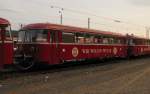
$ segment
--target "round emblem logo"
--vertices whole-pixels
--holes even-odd
[[[77,57],[79,52],[77,47],[75,47],[72,49],[72,53],[73,57]]]
[[[116,55],[118,51],[116,47],[114,48],[113,49],[113,53]]]

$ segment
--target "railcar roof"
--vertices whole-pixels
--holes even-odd
[[[10,24],[9,21],[3,18],[0,18],[0,25],[9,25]]]
[[[116,33],[108,31],[104,31],[91,29],[84,28],[71,26],[57,24],[45,23],[36,23],[34,24],[30,24],[23,27],[22,30],[35,29],[44,29],[59,30],[60,31],[71,32],[69,31],[74,32],[83,32],[97,34],[107,35],[119,37],[125,37],[125,35],[118,33]]]
[[[133,39],[137,39],[144,40],[150,40],[150,39],[142,37],[136,36],[132,36]]]

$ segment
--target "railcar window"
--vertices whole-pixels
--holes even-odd
[[[98,37],[94,37],[94,43],[97,44],[98,44]]]
[[[5,34],[6,38],[5,36],[5,40],[11,40],[10,33],[11,32],[6,31]]]
[[[25,42],[47,42],[47,30],[27,30],[23,31],[20,31],[18,35],[19,36],[18,41]]]
[[[108,38],[103,38],[103,44],[108,44]]]
[[[114,44],[118,44],[118,41],[115,37],[114,42]]]
[[[36,37],[35,41],[40,42],[46,42],[47,40],[47,31],[44,31],[42,30],[38,32],[37,36],[34,37]]]
[[[103,44],[103,37],[102,36],[98,36],[97,40],[98,38],[98,44]]]
[[[93,43],[98,43],[98,37],[96,35],[92,34],[85,34],[85,43],[90,43],[95,44]]]
[[[90,39],[90,43],[94,43],[94,36],[91,35],[89,39]]]
[[[83,33],[76,33],[75,36],[75,43],[85,43],[85,34]]]
[[[102,44],[125,44],[125,40],[124,39],[111,37],[104,36],[102,39]]]
[[[140,40],[134,40],[134,43],[137,45],[142,44],[142,41]]]
[[[6,27],[8,28],[3,28],[7,30],[3,33],[5,33],[5,40],[12,40],[10,27]],[[0,32],[0,40],[1,40],[1,36],[2,32]],[[0,27],[0,31],[2,30]]]
[[[130,38],[129,43],[130,45],[134,45],[135,44],[135,40],[131,39]]]
[[[5,37],[6,35],[5,40],[12,40],[11,29],[9,25],[7,28],[6,26],[6,30],[5,35]]]
[[[62,32],[62,42],[65,43],[75,43],[75,34],[70,32]]]
[[[96,35],[94,35],[93,38],[93,42],[94,44],[98,44],[99,42],[99,40],[100,36]]]
[[[108,43],[110,44],[114,44],[114,42],[113,38],[108,38]]]
[[[119,38],[117,41],[117,44],[121,44],[121,40]]]
[[[136,39],[134,39],[133,42],[135,45],[147,45],[147,44],[146,40]]]
[[[127,39],[123,38],[121,40],[121,44],[127,44]]]
[[[55,41],[55,32],[53,31],[51,32],[50,33],[50,43],[54,43]]]

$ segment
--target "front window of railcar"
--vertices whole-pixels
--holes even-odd
[[[18,37],[19,35],[18,41],[23,42],[47,42],[47,30],[22,30],[24,31],[20,31]]]
[[[6,35],[5,40],[12,40],[11,27],[9,26],[5,28],[7,29],[6,30],[5,35]]]
[[[1,30],[4,30],[4,36],[3,34],[4,40],[12,40],[11,29],[10,25],[6,26],[8,27],[0,27],[0,40],[2,40],[2,34]]]

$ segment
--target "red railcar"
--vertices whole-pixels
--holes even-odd
[[[0,18],[0,71],[4,66],[5,65],[9,65],[13,63],[13,43],[11,35],[10,25],[9,21],[5,20],[7,19]]]
[[[127,55],[127,51],[128,47],[127,42],[127,38],[126,36],[121,34],[104,31],[88,29],[76,27],[61,25],[46,23],[34,23],[36,24],[31,24],[24,27],[20,30],[17,45],[16,43],[15,58],[15,64],[19,66],[19,68],[24,69],[28,69],[32,67],[35,63],[36,62],[41,62],[47,64],[61,64],[66,61],[78,61],[87,59],[98,58],[102,59],[105,58],[122,57],[126,57]]]
[[[130,44],[129,48],[131,48],[130,52],[131,54],[131,56],[135,56],[148,55],[150,54],[150,39],[139,37],[131,35],[130,38]]]

